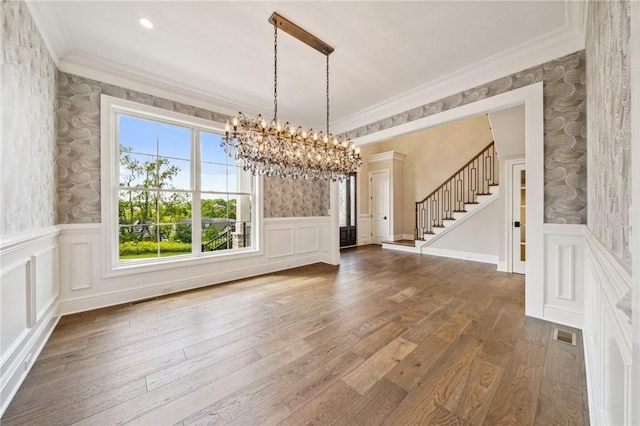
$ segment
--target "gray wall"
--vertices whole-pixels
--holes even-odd
[[[544,86],[544,117],[545,171],[544,175],[545,189],[545,223],[561,223],[584,224],[587,220],[587,210],[586,187],[587,183],[586,162],[586,111],[585,52],[580,51],[442,99],[415,108],[355,129],[345,133],[351,138],[367,135],[408,122],[432,115],[470,103],[542,81]]]
[[[632,259],[629,247],[629,210],[631,203],[631,123],[630,66],[628,54],[630,35],[630,3],[625,1],[589,2],[587,40],[588,124],[588,165],[589,169],[588,226],[601,242],[615,254],[627,268],[631,268]]]
[[[24,2],[1,1],[0,8],[2,58],[0,87],[2,95],[0,99],[1,125],[0,162],[0,235],[5,236],[54,225],[55,219],[55,122],[54,118],[55,96],[55,65],[39,32],[36,27]]]

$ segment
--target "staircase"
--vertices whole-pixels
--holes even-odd
[[[485,207],[497,199],[499,195],[498,186],[498,160],[493,141],[480,152],[425,198],[415,203],[415,225],[413,241],[383,242],[383,248],[421,253],[422,250]]]

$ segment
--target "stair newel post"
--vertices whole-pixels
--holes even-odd
[[[418,207],[419,203],[417,201],[415,204],[415,221],[414,238],[415,240],[419,239],[419,234],[418,229],[419,231],[418,212]]]

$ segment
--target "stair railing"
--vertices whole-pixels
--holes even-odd
[[[455,212],[466,212],[464,204],[477,204],[476,196],[490,194],[490,187],[498,184],[497,155],[493,141],[488,146],[464,165],[448,179],[422,200],[415,203],[415,222],[414,239],[424,239],[425,235],[434,233],[433,228],[443,227],[443,220],[453,220]]]

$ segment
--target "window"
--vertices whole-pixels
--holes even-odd
[[[217,128],[215,123],[114,98],[103,96],[103,141],[103,153],[112,154],[103,159],[103,194],[112,194],[103,198],[103,227],[111,247],[110,265],[115,268],[134,265],[165,262],[169,260],[216,256],[220,254],[239,253],[255,250],[255,231],[256,179],[233,158],[229,157],[220,146],[222,131]]]

